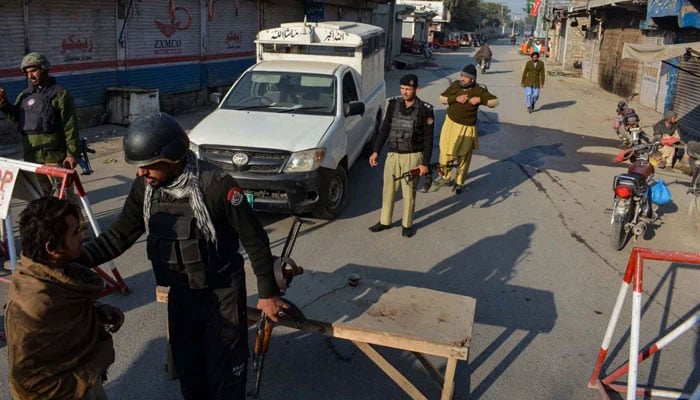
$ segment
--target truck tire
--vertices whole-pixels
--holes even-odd
[[[322,181],[318,207],[314,210],[313,214],[316,218],[329,220],[333,219],[341,214],[347,203],[348,195],[348,180],[346,168],[341,164],[334,170],[329,170],[325,173]]]

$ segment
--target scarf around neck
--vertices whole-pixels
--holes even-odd
[[[173,182],[158,188],[168,195],[176,199],[188,198],[196,220],[197,226],[206,239],[210,242],[216,244],[216,231],[205,203],[200,183],[199,168],[198,160],[192,151],[188,151],[184,158],[185,162],[183,171]],[[154,190],[152,186],[146,184],[144,200],[143,215],[147,235],[149,231],[149,221],[151,213],[151,204]]]

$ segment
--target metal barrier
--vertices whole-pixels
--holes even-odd
[[[23,171],[28,173],[52,177],[62,180],[58,193],[58,198],[66,198],[74,186],[84,212],[96,236],[100,234],[101,230],[91,210],[91,206],[78,174],[75,170],[26,162],[12,159],[0,158],[0,170],[10,170]],[[130,292],[115,265],[110,260],[109,265],[111,274],[106,272],[98,266],[94,267],[95,271],[105,280],[105,288],[102,297],[117,291],[127,294]],[[17,265],[17,258],[11,213],[7,213],[5,224],[7,245],[6,247],[12,270]],[[10,279],[0,278],[1,282],[9,283]],[[19,175],[15,178],[19,180]]]
[[[690,398],[691,394],[678,391],[662,389],[653,387],[637,388],[639,363],[647,359],[700,322],[700,313],[695,313],[666,335],[640,352],[639,345],[641,319],[643,280],[643,260],[664,261],[700,265],[700,253],[655,250],[635,247],[632,251],[628,262],[621,287],[616,300],[610,320],[607,327],[599,353],[588,384],[589,388],[599,390],[603,398],[608,398],[606,390],[627,394],[626,400],[634,400],[636,395],[672,398]],[[625,296],[631,283],[633,287],[632,317],[630,331],[629,361],[607,376],[601,376],[602,367],[606,359],[613,334],[622,310]],[[613,381],[627,373],[627,384],[618,384]]]

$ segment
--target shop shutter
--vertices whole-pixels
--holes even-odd
[[[246,68],[255,63],[255,37],[258,30],[258,9],[257,2],[234,0],[216,1],[212,14],[212,18],[207,27],[207,47],[206,66],[208,79],[207,86],[214,87],[232,84],[235,80]]]
[[[610,28],[604,30],[604,38],[602,41],[600,53],[599,82],[600,86],[607,91],[617,94],[623,97],[627,96],[634,92],[638,83],[639,69],[639,62],[631,59],[622,59],[622,50],[624,43],[639,43],[643,41],[643,37],[640,29]]]
[[[3,79],[2,84],[10,99],[14,100],[16,95],[23,90],[26,86],[25,80],[20,71],[20,65],[24,52],[24,32],[22,12],[22,3],[14,1],[0,1],[0,14],[2,17],[2,22],[0,25],[0,35],[3,43],[0,47],[0,75]]]
[[[106,95],[105,87],[116,84],[116,53],[115,26],[116,10],[114,0],[86,0],[79,2],[72,0],[34,0],[29,3],[29,50],[40,52],[46,55],[52,64],[51,72],[62,86],[66,87],[74,98],[77,107],[102,104]]]
[[[143,88],[158,88],[161,94],[169,94],[196,91],[201,88],[200,75],[201,31],[200,8],[200,0],[175,0],[175,12],[172,18],[169,12],[169,2],[162,0],[143,0],[134,3],[126,25],[126,78],[128,86]]]
[[[260,29],[267,29],[279,27],[281,23],[292,22],[301,22],[304,18],[304,11],[303,2],[300,0],[275,0],[271,2],[260,0],[262,5],[262,20],[264,26]]]
[[[675,93],[674,104],[674,110],[678,112],[683,136],[687,134],[693,137],[697,140],[700,140],[700,95],[700,78],[683,71],[677,70],[678,75]],[[696,59],[692,59],[688,61],[683,60],[680,64],[681,68],[692,72],[697,75],[700,75],[700,60]]]

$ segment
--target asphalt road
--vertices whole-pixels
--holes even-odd
[[[381,201],[381,168],[372,169],[362,159],[349,171],[351,198],[345,214],[331,222],[318,221],[302,231],[293,255],[299,265],[322,274],[359,274],[365,279],[376,279],[474,297],[477,302],[469,362],[458,365],[455,395],[456,399],[597,399],[600,395],[586,387],[615,301],[631,246],[698,252],[697,221],[687,218],[689,200],[684,194],[688,177],[676,171],[658,173],[674,194],[674,204],[662,208],[662,224],[645,240],[630,244],[621,252],[610,249],[608,233],[612,177],[625,169],[612,161],[619,149],[610,127],[617,98],[580,79],[548,76],[536,113],[527,114],[518,80],[526,59],[504,42],[492,46],[496,56],[488,73],[477,79],[502,100],[498,109],[482,108],[479,115],[480,148],[474,156],[466,191],[457,197],[446,189],[417,196],[415,237],[403,238],[399,226],[401,203],[396,204],[394,229],[372,234],[366,229],[378,220]],[[262,399],[396,399],[407,398],[390,379],[349,342],[276,327],[266,365]],[[155,283],[147,261],[143,239],[115,262],[133,292],[129,296],[112,295],[105,299],[126,311],[126,324],[115,337],[117,360],[110,370],[106,389],[111,399],[178,399],[178,382],[168,380],[164,372],[166,307],[155,302]],[[654,261],[645,268],[641,345],[651,342],[699,309],[698,267]],[[118,137],[105,127],[91,130],[98,153],[92,164],[97,171],[84,179],[95,212],[105,228],[119,211],[135,171],[123,162]],[[640,366],[639,382],[692,391],[700,380],[700,341],[696,327]],[[472,49],[437,51],[431,66],[416,70],[421,86],[419,97],[434,104],[438,129],[446,112],[436,99],[466,63],[473,62]],[[439,389],[415,359],[397,351],[380,351],[430,398],[439,398]],[[604,365],[609,372],[627,357],[631,308],[628,299],[610,350],[612,361]],[[274,245],[273,252],[278,255],[292,219],[283,215],[260,215]],[[0,348],[0,399],[8,399],[6,352]],[[392,71],[387,74],[388,95],[398,95],[398,79],[407,71]],[[301,276],[292,287],[295,299],[309,300]],[[659,113],[637,107],[644,122],[654,123]],[[179,117],[190,128],[203,112]],[[250,303],[254,302],[254,278],[248,269]],[[6,298],[6,287],[0,287],[0,299]]]

